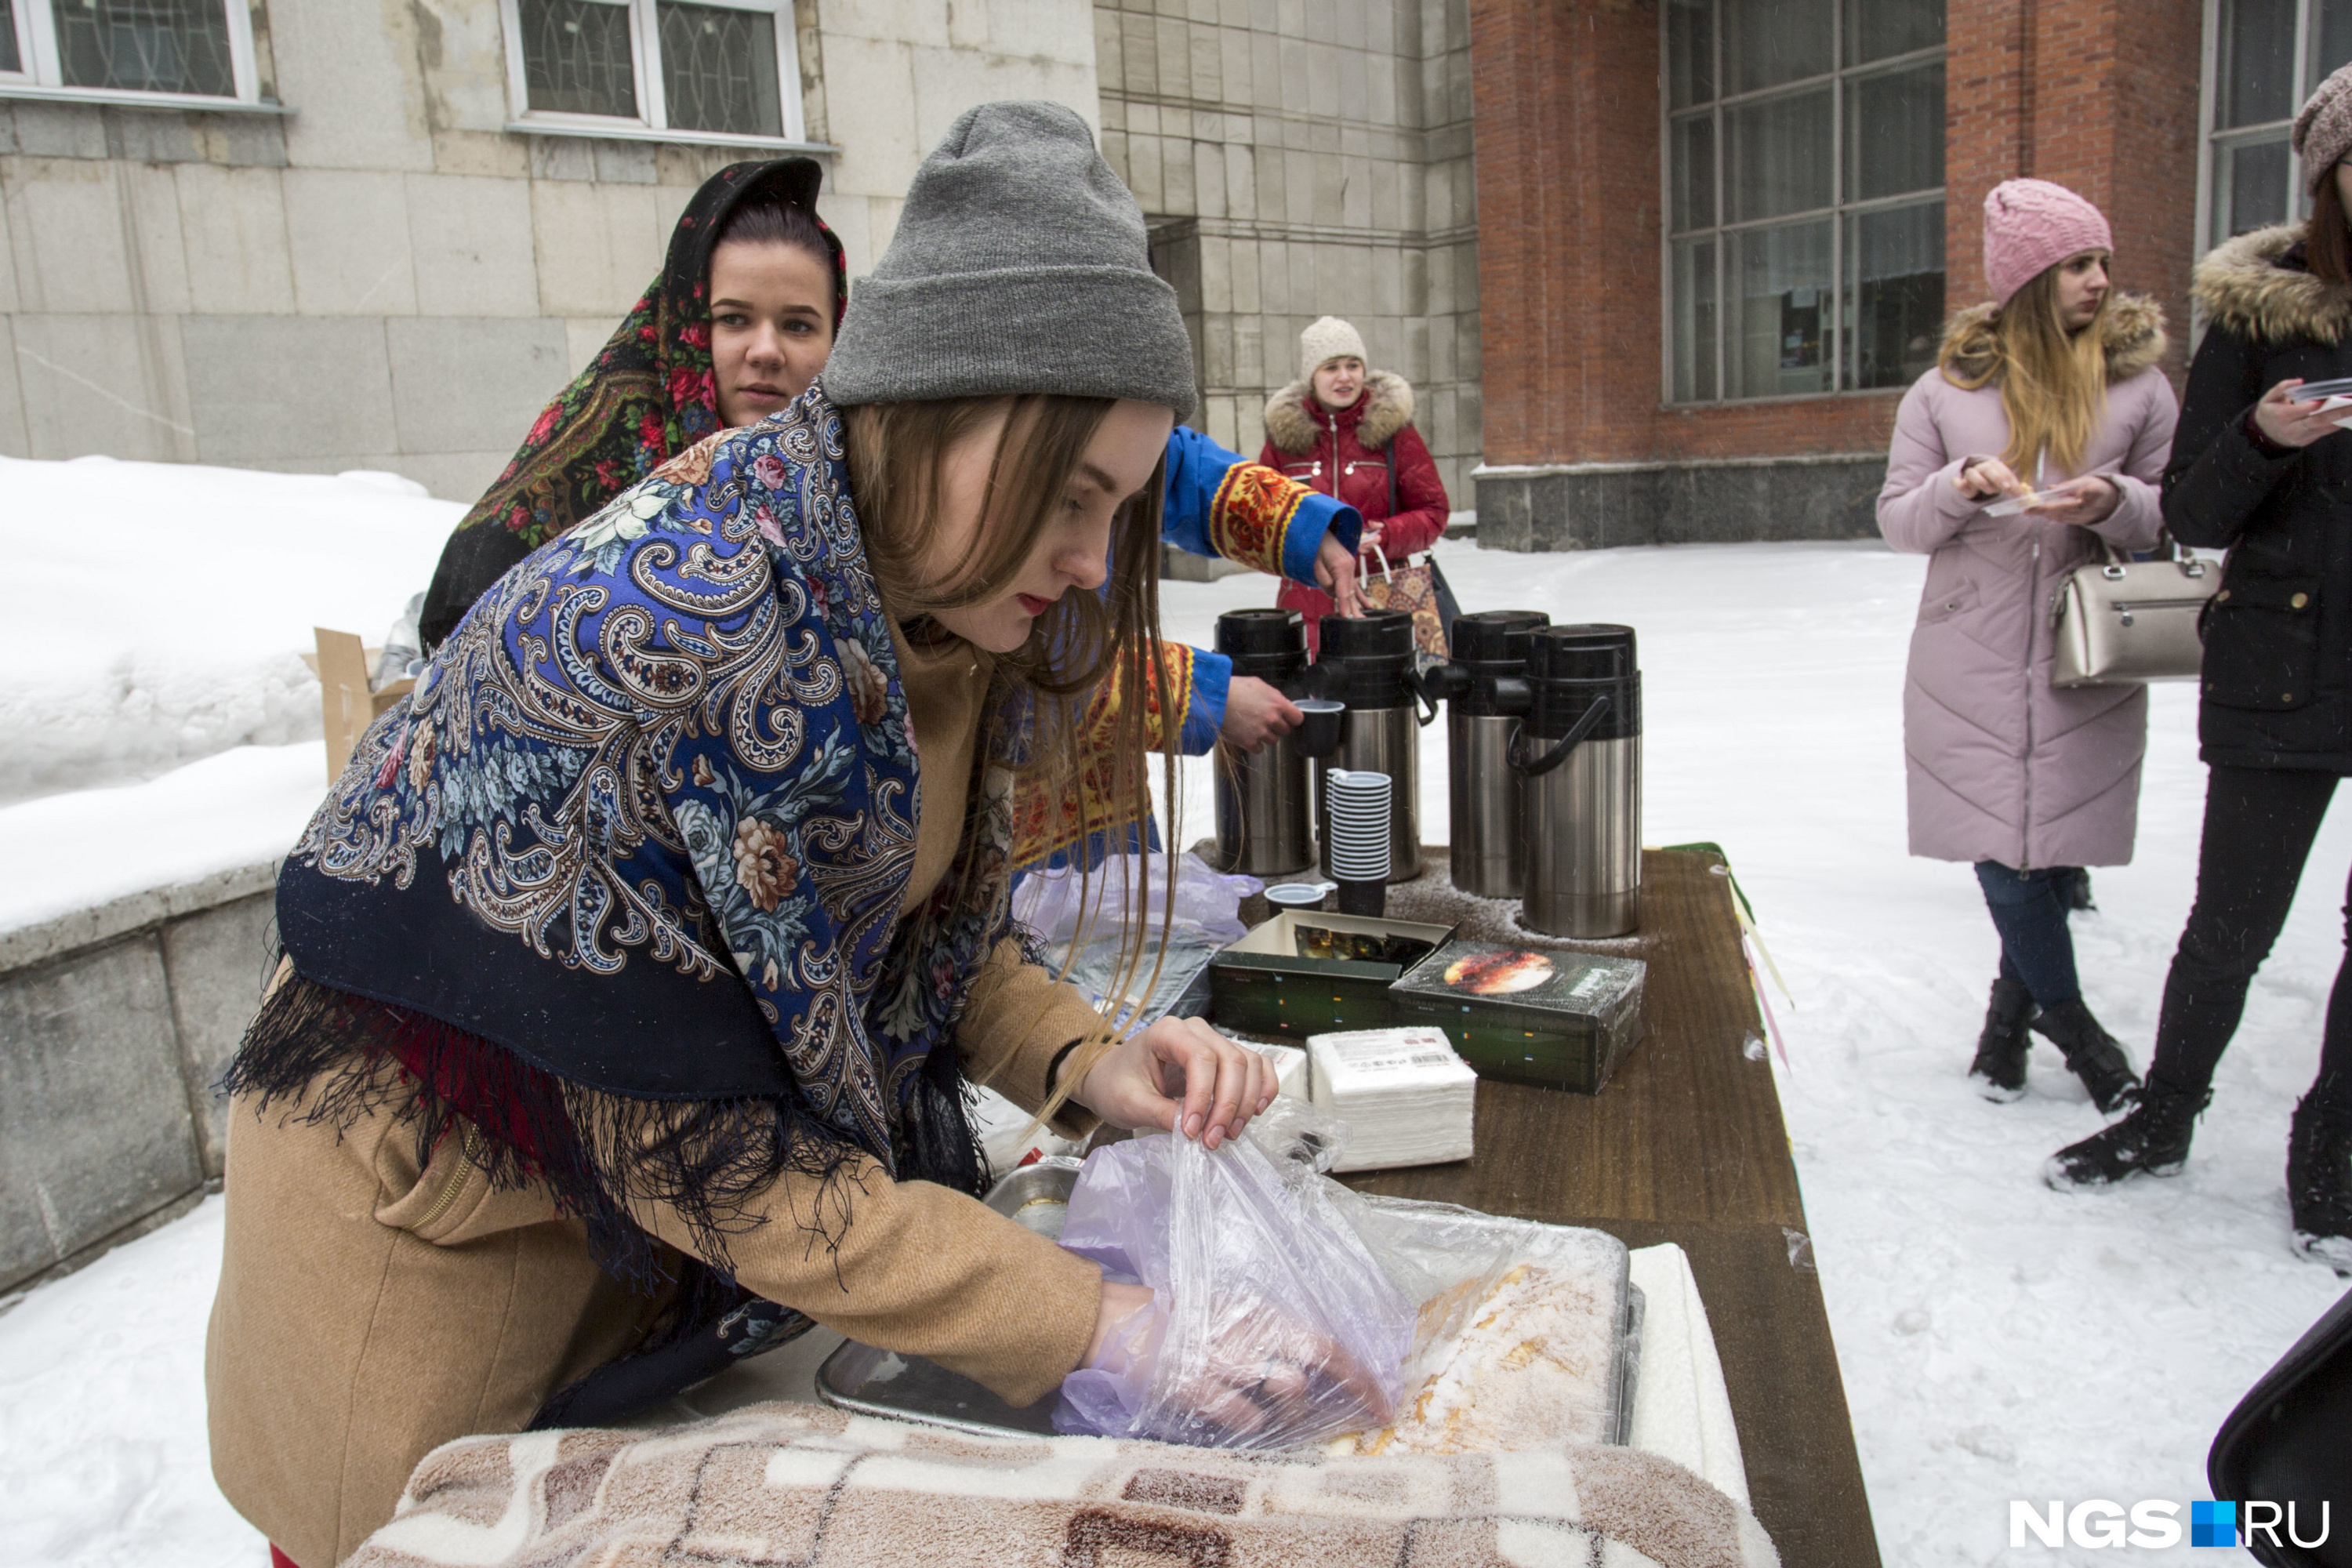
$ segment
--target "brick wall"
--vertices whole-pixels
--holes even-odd
[[[1682,408],[1662,406],[1658,7],[1654,0],[1471,0],[1487,465],[1661,462],[1884,450],[1899,392]],[[2117,0],[1949,0],[1947,36],[1947,300],[1957,307],[1983,298],[1979,216],[1984,194],[2000,180],[2028,174],[2065,183],[2102,205],[2116,228],[2117,284],[2157,296],[2175,322],[2176,363],[2187,338],[2186,289],[2192,238],[2200,7]]]
[[[2197,110],[2201,46],[2201,7],[2181,3],[2150,5],[2142,0],[1952,0],[1948,8],[1947,205],[1948,300],[1956,305],[1986,298],[1981,256],[1981,204],[2000,180],[2027,176],[2055,181],[2088,197],[2107,215],[2116,238],[2114,277],[2117,286],[2156,297],[2174,324],[2172,363],[2177,371],[2187,347],[2189,268],[2194,250]]]

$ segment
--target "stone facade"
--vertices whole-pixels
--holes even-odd
[[[223,1173],[227,1105],[212,1089],[226,1069],[269,976],[274,868],[266,863],[139,894],[0,935],[0,1295],[79,1263],[178,1213]]]
[[[1402,374],[1417,389],[1417,421],[1456,508],[1465,508],[1481,443],[1477,211],[1472,165],[1469,16],[1466,0],[1097,0],[1095,20],[1104,153],[1132,187],[1154,228],[1155,262],[1178,288],[1194,337],[1205,396],[1199,423],[1213,438],[1255,458],[1265,438],[1262,412],[1267,395],[1297,377],[1297,331],[1324,313],[1349,318],[1363,333],[1373,366]]]
[[[499,0],[425,0],[392,8],[357,0],[277,0],[256,14],[259,76],[289,111],[214,112],[9,100],[0,91],[0,454],[59,458],[89,453],[296,470],[392,469],[449,499],[470,500],[495,476],[543,404],[603,343],[658,268],[677,211],[711,171],[758,150],[511,132]],[[1075,0],[800,0],[798,38],[807,133],[829,172],[823,209],[861,274],[887,245],[919,155],[969,104],[996,98],[1051,98],[1097,117],[1091,5]]]

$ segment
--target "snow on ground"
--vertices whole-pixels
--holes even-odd
[[[2204,1497],[2203,1454],[2228,1408],[2343,1289],[2329,1270],[2290,1255],[2282,1173],[2288,1112],[2314,1069],[2321,1012],[2342,947],[2337,887],[2352,859],[2352,821],[2331,818],[2278,951],[2258,983],[2186,1174],[2101,1195],[2058,1196],[2040,1184],[2041,1161],[2099,1121],[2049,1048],[2037,1050],[2030,1098],[2000,1107],[1976,1098],[1963,1079],[1996,960],[1995,941],[1968,868],[1906,858],[1899,705],[1904,654],[1923,563],[1869,545],[1753,545],[1519,556],[1447,544],[1441,552],[1465,608],[1523,607],[1636,626],[1646,675],[1646,840],[1716,839],[1726,847],[1796,998],[1781,1014],[1790,1065],[1777,1070],[1884,1558],[1905,1568],[2011,1562],[2245,1563],[2246,1554],[2009,1551],[2009,1502]],[[220,1217],[217,1203],[39,1292],[0,1321],[0,1558],[9,1563],[183,1568],[258,1562],[256,1540],[211,1489],[205,1468],[199,1359]],[[2075,925],[2090,1003],[2144,1065],[2166,963],[2191,896],[2202,791],[2189,689],[2157,689],[2137,863],[2095,874],[2101,910]],[[1263,580],[1163,585],[1171,633],[1205,642],[1217,612],[1272,597]],[[1434,745],[1423,756],[1423,820],[1444,831],[1444,758]],[[1186,839],[1210,829],[1206,773],[1188,770]]]
[[[298,656],[312,647],[313,626],[352,631],[374,647],[412,595],[423,590],[461,506],[430,499],[420,485],[391,474],[287,475],[90,457],[59,463],[0,458],[0,556],[10,563],[11,615],[0,623],[0,667],[11,671],[0,697],[0,805],[49,794],[142,780],[236,745],[283,745],[320,734],[319,687]]]

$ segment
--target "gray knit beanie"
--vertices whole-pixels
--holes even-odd
[[[1141,400],[1190,415],[1197,395],[1192,348],[1172,288],[1150,270],[1145,226],[1137,202],[1100,157],[1084,120],[1065,105],[1017,100],[981,105],[962,114],[920,167],[908,191],[893,240],[870,276],[859,282],[820,382],[839,405],[1031,393]]]
[[[2323,80],[2298,111],[2291,133],[2292,147],[2301,160],[2307,193],[2314,194],[2352,148],[2352,65],[2338,68]]]

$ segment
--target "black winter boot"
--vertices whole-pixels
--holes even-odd
[[[2111,1113],[2136,1098],[2140,1083],[2120,1045],[2102,1027],[2079,997],[2042,1011],[2030,1026],[2059,1047],[2068,1065],[2088,1089],[2095,1103],[2103,1113]]]
[[[2030,992],[2021,982],[2002,975],[1993,983],[1986,1019],[1969,1077],[1979,1080],[1985,1099],[1999,1102],[2012,1102],[2024,1094],[2030,1038],[2026,1028],[2037,1011]]]
[[[2352,1096],[2324,1084],[2314,1089],[2298,1105],[2292,1121],[2287,1166],[2287,1184],[2297,1253],[2330,1264],[2339,1275],[2352,1276]]]
[[[2139,1173],[2163,1177],[2177,1174],[2186,1162],[2196,1118],[2210,1101],[2210,1089],[2194,1095],[2173,1089],[2162,1079],[2151,1077],[2140,1090],[2138,1100],[2127,1115],[2092,1136],[2061,1151],[2044,1165],[2045,1182],[2060,1191],[2110,1185]]]

